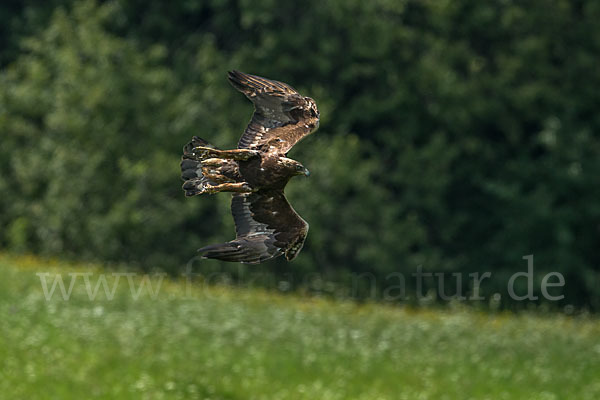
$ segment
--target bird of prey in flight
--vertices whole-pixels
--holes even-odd
[[[186,196],[227,192],[233,192],[231,208],[236,229],[236,239],[225,243],[206,246],[198,250],[203,257],[228,261],[254,264],[268,260],[283,254],[289,262],[296,257],[303,246],[309,226],[293,209],[284,195],[284,189],[289,180],[296,175],[309,175],[309,171],[299,162],[286,157],[289,150],[302,139],[318,129],[320,114],[313,98],[303,96],[290,86],[284,83],[232,70],[228,76],[230,83],[254,104],[255,111],[238,144],[238,148],[233,150],[220,150],[197,136],[184,147],[181,165],[184,192]]]

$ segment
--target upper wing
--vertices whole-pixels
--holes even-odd
[[[236,239],[226,243],[208,246],[199,250],[205,258],[210,258],[247,263],[259,263],[285,253],[286,260],[290,261],[295,258],[302,248],[308,231],[308,225],[293,209],[285,197],[282,191],[261,191],[254,193],[233,195],[231,208],[236,228]]]
[[[238,148],[244,148],[261,150],[265,152],[271,152],[275,151],[282,154],[286,153],[300,140],[317,129],[319,124],[319,113],[314,100],[302,96],[290,86],[284,83],[255,76],[232,70],[229,74],[229,81],[237,89],[243,93],[254,103],[255,111],[249,124],[239,141]]]

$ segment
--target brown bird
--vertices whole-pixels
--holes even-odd
[[[232,70],[228,76],[230,83],[254,103],[255,111],[235,150],[220,150],[197,136],[184,147],[181,165],[184,191],[186,196],[227,192],[233,192],[231,208],[236,228],[236,239],[226,243],[207,246],[198,250],[203,257],[243,263],[259,263],[284,254],[288,261],[293,260],[301,250],[308,232],[309,225],[294,210],[285,197],[284,189],[289,180],[296,175],[309,175],[309,171],[299,162],[286,157],[287,153],[295,144],[318,129],[320,114],[313,99],[301,95],[290,86],[284,83]]]

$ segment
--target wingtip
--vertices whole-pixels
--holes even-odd
[[[233,69],[235,70],[228,71],[228,77],[230,80],[234,79],[236,80],[248,74],[246,74],[240,71]]]
[[[204,259],[216,259],[231,262],[238,262],[248,264],[257,264],[267,260],[273,258],[273,255],[269,255],[265,257],[259,252],[257,252],[257,249],[250,246],[241,245],[239,242],[231,241],[231,242],[209,245],[199,249],[200,257]]]
[[[203,259],[223,259],[227,260],[228,257],[237,252],[235,246],[228,242],[229,243],[214,244],[203,247],[197,250],[197,253],[199,253]]]
[[[230,70],[232,71],[228,71],[228,79],[231,84],[237,89],[239,90],[243,90],[244,88],[243,82],[245,74],[239,71],[235,70]]]
[[[247,97],[252,98],[256,92],[263,90],[265,85],[265,78],[263,78],[235,70],[231,70],[233,71],[229,71],[228,78],[229,81],[232,86],[246,95]]]

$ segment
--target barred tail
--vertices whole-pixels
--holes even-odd
[[[183,147],[183,154],[181,164],[181,178],[185,181],[182,187],[186,196],[192,196],[204,193],[207,186],[213,183],[203,175],[201,162],[194,157],[193,152],[193,148],[200,146],[213,148],[217,148],[198,136],[194,136],[190,142]]]
[[[185,181],[182,187],[186,196],[192,196],[207,193],[215,193],[214,187],[226,183],[237,183],[244,182],[240,174],[238,164],[235,160],[219,158],[206,158],[211,156],[201,152],[200,154],[194,152],[194,148],[200,147],[218,150],[216,147],[211,145],[204,140],[195,136],[192,141],[184,146],[181,164],[182,179]]]

